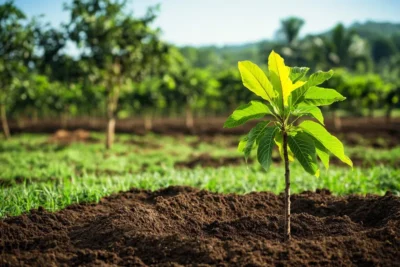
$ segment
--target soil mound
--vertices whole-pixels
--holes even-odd
[[[90,132],[87,131],[82,129],[78,129],[73,131],[69,131],[61,129],[59,130],[58,130],[51,136],[49,141],[51,142],[62,143],[83,142],[95,142],[98,140],[90,136]]]
[[[73,266],[77,265],[94,266],[114,265],[145,266],[180,266],[184,265],[241,266],[400,266],[400,199],[390,194],[383,196],[354,196],[340,197],[332,196],[329,191],[306,192],[292,196],[292,228],[293,240],[287,248],[282,242],[283,220],[283,197],[264,192],[241,195],[229,194],[223,195],[186,187],[170,187],[154,192],[133,189],[133,190],[104,198],[97,204],[86,204],[74,205],[53,214],[42,209],[32,211],[31,214],[8,218],[0,221],[0,266],[28,265],[41,266]]]

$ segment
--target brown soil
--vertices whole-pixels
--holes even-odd
[[[191,160],[176,162],[174,166],[176,168],[188,168],[192,169],[198,167],[209,167],[216,168],[226,166],[233,166],[242,165],[246,164],[245,160],[243,156],[237,157],[221,157],[217,158],[210,155],[206,153],[195,156],[191,156]],[[389,165],[393,167],[400,167],[400,162],[399,160],[391,162],[383,160],[377,160],[369,162],[364,159],[355,157],[351,157],[354,166],[361,167],[370,167],[375,166],[381,164],[387,166]],[[348,166],[335,157],[331,157],[330,162],[331,165]],[[273,156],[272,158],[273,162],[278,163],[283,160],[278,156]],[[248,159],[248,163],[252,163],[253,161],[252,159]]]
[[[226,117],[213,117],[209,118],[196,118],[194,128],[191,130],[186,127],[184,119],[180,118],[158,118],[154,120],[152,132],[160,134],[167,134],[171,135],[184,134],[193,134],[207,136],[221,134],[225,135],[230,134],[240,135],[249,131],[258,121],[254,121],[250,122],[238,128],[224,129],[223,126]],[[345,139],[349,133],[360,134],[363,138],[374,139],[380,136],[385,140],[388,146],[397,146],[400,142],[400,118],[394,118],[390,124],[386,123],[384,118],[375,118],[370,120],[363,118],[342,118],[342,129],[335,129],[331,120],[328,118],[325,122],[327,129],[336,134],[340,133],[344,134]],[[43,120],[37,122],[27,121],[22,125],[18,125],[16,122],[10,121],[10,129],[12,133],[28,132],[52,133],[61,128],[72,131],[78,129],[83,129],[89,131],[104,131],[106,127],[106,120],[102,119],[89,119],[81,118],[77,119],[69,120],[67,125],[63,126],[60,120],[51,119]],[[130,119],[118,120],[116,124],[116,131],[119,132],[141,134],[145,134],[143,120],[137,118]],[[358,143],[360,139],[352,137],[353,142]],[[376,143],[377,147],[386,146],[386,144]]]
[[[131,140],[126,141],[122,142],[125,144],[132,145],[142,148],[151,149],[161,149],[162,147],[162,145],[153,143],[147,142],[143,140],[136,140],[131,139]]]
[[[205,167],[213,167],[215,168],[225,166],[240,165],[245,164],[245,160],[244,157],[222,157],[216,158],[212,157],[208,154],[205,153],[200,155],[199,156],[193,157],[188,161],[176,162],[174,166],[176,168],[188,168],[192,169],[198,166]],[[251,161],[250,159],[249,162]]]
[[[184,265],[213,266],[394,266],[400,266],[400,199],[388,193],[382,197],[370,195],[363,197],[359,196],[337,197],[331,195],[329,191],[306,192],[292,197],[292,242],[288,247],[282,242],[283,220],[283,197],[268,193],[252,193],[245,195],[222,195],[185,187],[170,187],[156,192],[133,190],[102,199],[99,204],[74,205],[55,213],[50,213],[42,209],[36,210],[29,215],[7,218],[0,222],[0,266],[32,265],[37,266],[111,266],[121,265],[138,266],[180,266]]]
[[[49,142],[52,143],[62,143],[83,142],[87,142],[94,143],[92,142],[97,142],[100,141],[90,136],[90,132],[87,131],[82,129],[78,129],[73,131],[69,131],[61,129],[59,130],[58,130],[50,137]]]

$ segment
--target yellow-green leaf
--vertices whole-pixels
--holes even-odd
[[[238,61],[238,67],[242,77],[243,85],[251,91],[264,99],[271,102],[275,95],[271,83],[263,71],[255,64],[250,61]]]
[[[243,152],[245,148],[248,141],[248,135],[244,136],[244,137],[240,139],[237,150],[240,152]]]
[[[295,83],[301,79],[306,75],[309,70],[309,68],[307,67],[290,67],[290,79]]]
[[[333,89],[325,88],[315,86],[310,88],[309,88],[304,97],[305,97],[304,101],[306,104],[310,104],[318,106],[327,105],[329,105],[335,102],[345,100],[346,98],[340,94],[340,93]]]
[[[318,140],[314,140],[315,145],[316,149],[316,152],[319,158],[323,164],[326,169],[330,168],[329,167],[329,156],[330,158],[329,152]]]
[[[259,101],[251,101],[247,104],[242,105],[235,110],[228,118],[224,124],[223,128],[230,128],[239,126],[245,123],[250,120],[254,119],[258,119],[263,117],[267,114],[271,114],[271,111],[270,111],[268,106],[263,103]]]
[[[282,107],[288,105],[288,99],[291,92],[300,87],[305,83],[302,81],[297,81],[294,85],[290,78],[290,68],[285,65],[284,60],[280,55],[272,51],[269,56],[268,62],[268,66],[270,74],[271,81],[275,89],[278,93],[279,97],[278,104]]]
[[[320,109],[316,106],[309,105],[301,103],[297,107],[292,113],[295,116],[302,116],[307,115],[313,117],[318,120],[321,124],[324,124],[324,118],[322,113]]]
[[[292,105],[296,106],[297,104],[302,102],[304,100],[304,96],[307,91],[312,87],[318,85],[331,78],[333,74],[333,70],[329,70],[331,71],[325,72],[319,71],[311,75],[305,84],[300,87],[299,89],[294,91],[291,95],[291,101]]]
[[[307,120],[302,122],[299,126],[302,129],[316,139],[330,152],[337,157],[343,162],[347,164],[352,167],[353,163],[349,157],[345,155],[344,150],[343,144],[336,137],[332,135],[321,125],[315,122]]]

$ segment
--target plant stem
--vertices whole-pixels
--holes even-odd
[[[290,171],[289,167],[288,150],[287,133],[285,129],[283,129],[283,149],[285,168],[285,211],[284,215],[285,217],[284,234],[284,238],[286,242],[290,242],[291,235],[290,224]]]

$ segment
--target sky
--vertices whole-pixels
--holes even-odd
[[[289,0],[167,0],[131,0],[128,9],[132,11],[135,16],[142,16],[146,11],[148,6],[160,5],[160,12],[154,26],[161,28],[164,40],[177,45],[214,45],[238,44],[274,38],[276,32],[279,28],[281,19],[291,16],[302,17],[306,22],[301,32],[303,36],[310,33],[320,33],[326,31],[339,22],[349,25],[357,21],[362,22],[369,20],[400,23],[400,0]],[[63,4],[69,0],[13,0],[28,16],[44,14],[45,20],[56,26],[63,22],[68,22],[69,14],[63,10]]]

